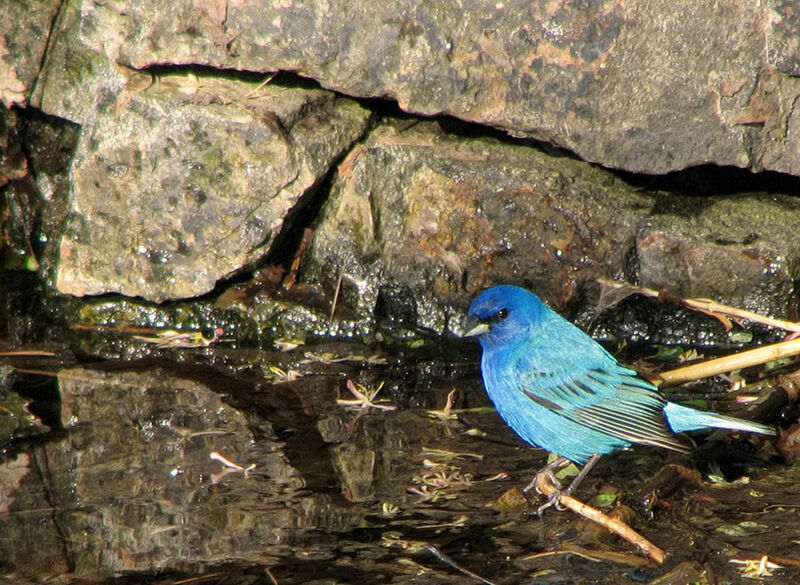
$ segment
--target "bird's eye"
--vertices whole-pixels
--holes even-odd
[[[491,319],[491,322],[497,322],[505,319],[508,315],[508,310],[504,308],[503,308],[493,315]]]

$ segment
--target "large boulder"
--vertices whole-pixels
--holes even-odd
[[[59,291],[81,296],[113,292],[155,300],[195,297],[212,290],[217,282],[262,259],[283,226],[287,213],[301,204],[301,197],[327,173],[330,166],[363,132],[370,113],[351,101],[317,89],[285,89],[240,81],[182,75],[164,76],[151,83],[150,76],[132,75],[128,88],[94,114],[94,123],[84,127],[72,167],[71,217],[61,244],[57,284]]]
[[[653,200],[606,171],[568,157],[554,158],[534,148],[504,143],[492,137],[465,139],[439,131],[437,123],[429,122],[406,128],[388,124],[376,130],[342,162],[330,198],[323,208],[304,278],[325,284],[340,278],[357,286],[357,305],[364,314],[372,314],[381,301],[394,313],[407,309],[423,326],[443,331],[450,316],[462,312],[467,301],[485,287],[505,281],[527,285],[560,308],[571,299],[582,282],[597,278],[624,278],[640,225],[652,208]]]
[[[501,128],[517,136],[532,136],[572,150],[586,160],[636,172],[661,173],[705,163],[800,173],[800,120],[795,107],[800,91],[797,32],[800,19],[791,2],[752,3],[741,0],[656,2],[645,0],[582,3],[518,0],[479,2],[452,0],[421,4],[413,0],[383,3],[336,0],[325,2],[277,2],[269,0],[200,3],[190,0],[161,5],[145,2],[72,0],[63,7],[55,24],[34,103],[53,114],[56,102],[81,102],[79,95],[99,77],[115,77],[106,63],[140,70],[171,65],[199,65],[256,72],[293,71],[318,80],[323,86],[352,96],[393,98],[406,111],[426,114],[449,113],[459,118]],[[79,108],[72,115],[58,114],[78,122]]]

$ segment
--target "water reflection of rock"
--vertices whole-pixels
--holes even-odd
[[[444,433],[415,412],[403,411],[360,418],[353,425],[356,415],[351,412],[341,411],[319,419],[319,428],[324,440],[334,444],[329,450],[331,459],[342,494],[348,500],[354,502],[365,502],[380,499],[384,501],[396,502],[405,500],[407,485],[419,464],[417,460],[420,450],[420,445]]]
[[[164,371],[103,373],[75,368],[59,373],[64,433],[30,450],[30,472],[22,478],[8,515],[0,518],[0,556],[6,566],[24,574],[42,576],[65,572],[99,576],[122,571],[139,571],[170,567],[197,567],[234,560],[266,562],[290,554],[292,545],[303,541],[303,530],[324,521],[354,523],[356,518],[341,518],[358,511],[332,513],[330,496],[311,496],[304,488],[304,479],[289,463],[268,422],[250,420],[202,383],[168,376]],[[248,474],[230,470],[209,455],[215,452],[244,467],[256,464]]]

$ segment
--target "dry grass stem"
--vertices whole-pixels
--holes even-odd
[[[651,381],[657,385],[668,386],[725,373],[736,370],[761,364],[774,360],[800,354],[800,338],[785,341],[698,363],[660,373],[657,379]]]
[[[558,503],[571,511],[598,524],[632,544],[638,547],[642,553],[658,564],[663,564],[665,552],[646,539],[620,520],[613,518],[567,494],[559,494]],[[558,492],[557,488],[550,481],[546,474],[540,474],[538,478],[537,490],[546,497]]]
[[[700,298],[690,298],[686,299],[671,295],[665,292],[618,282],[600,279],[600,284],[604,287],[655,298],[667,299],[682,304],[687,307],[709,314],[718,318],[720,315],[737,319],[743,319],[792,332],[800,332],[800,323],[777,319],[749,311],[718,303],[710,299]]]

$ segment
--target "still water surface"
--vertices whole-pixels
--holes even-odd
[[[800,466],[786,464],[767,443],[723,434],[699,437],[698,455],[683,458],[647,447],[605,457],[578,492],[579,498],[607,505],[669,554],[663,566],[652,566],[628,544],[568,512],[550,510],[537,519],[519,492],[547,456],[519,442],[488,406],[474,361],[450,363],[386,359],[362,347],[337,347],[330,351],[275,353],[209,348],[174,359],[131,364],[111,363],[51,368],[52,376],[5,370],[5,400],[18,391],[38,415],[21,424],[0,454],[0,570],[4,582],[280,584],[473,583],[752,583],[759,570],[765,583],[800,583],[800,528]],[[384,384],[368,407],[358,402]],[[756,563],[766,555],[783,569]],[[5,417],[26,415],[9,407]]]

